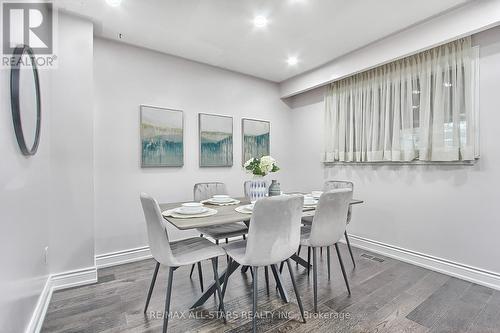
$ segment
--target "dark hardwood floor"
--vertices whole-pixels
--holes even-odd
[[[282,273],[291,302],[287,304],[281,302],[272,277],[268,294],[262,268],[259,272],[259,332],[496,332],[500,332],[500,292],[392,259],[353,248],[358,267],[354,270],[346,248],[340,246],[351,284],[352,296],[347,294],[336,256],[332,255],[332,281],[327,281],[326,251],[320,256],[321,262],[319,269],[319,314],[312,314],[312,270],[309,276],[304,268],[293,265],[298,285],[307,315],[307,323],[300,322],[298,309],[286,266]],[[99,283],[57,292],[53,294],[42,332],[160,332],[162,325],[162,313],[164,305],[167,268],[161,267],[147,316],[143,314],[145,299],[155,264],[153,259],[99,270]],[[224,325],[222,319],[214,319],[215,299],[211,298],[204,306],[190,312],[188,308],[199,294],[198,274],[193,274],[193,279],[189,278],[189,267],[182,267],[175,272],[171,310],[173,314],[169,323],[169,332],[247,332],[251,330],[251,321],[248,313],[251,309],[251,274],[238,271],[231,276],[225,299],[226,311],[230,312],[228,323]],[[205,286],[209,286],[212,276],[211,263],[206,261],[203,265]],[[225,259],[220,258],[221,269],[225,266]]]

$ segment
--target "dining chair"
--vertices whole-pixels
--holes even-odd
[[[229,238],[242,236],[244,238],[248,231],[247,226],[242,222],[238,222],[236,223],[232,223],[215,226],[211,226],[195,229],[200,233],[200,237],[207,236],[215,240],[216,244],[218,245],[221,239],[225,239],[227,244]],[[228,194],[227,189],[225,184],[221,182],[207,182],[205,183],[198,183],[194,185],[193,193],[194,201],[198,202],[212,198],[215,195],[224,195]],[[197,265],[201,291],[203,292],[203,275],[201,265],[199,262]],[[190,278],[191,278],[196,264],[193,264],[190,271]]]
[[[244,194],[246,198],[250,200],[251,198],[250,192],[251,190],[252,181],[248,180],[244,182]],[[266,179],[263,179],[262,182],[264,182],[266,187],[266,192],[268,192],[271,184],[271,181]]]
[[[246,181],[245,181],[243,185],[245,198],[250,201],[252,200],[250,192],[251,192],[252,181],[248,180]],[[266,286],[267,290],[269,290],[269,277],[268,266],[264,266]],[[266,191],[267,193],[272,182],[266,179],[263,179],[262,182],[265,182]],[[241,269],[242,272],[246,272],[248,268],[248,266],[243,266]],[[280,268],[280,273],[281,273],[283,265]],[[251,270],[252,274],[254,273]],[[284,265],[284,263],[281,264]]]
[[[286,260],[303,322],[305,322],[304,312],[299,293],[289,259],[296,251],[299,245],[303,200],[302,196],[292,195],[294,196],[279,196],[260,199],[255,203],[249,226],[247,239],[224,245],[224,249],[229,256],[228,268],[233,260],[239,264],[250,267],[253,273],[253,312],[252,331],[256,332],[257,296],[258,292],[258,267],[272,266],[275,277],[278,273],[277,264]],[[228,284],[229,274],[225,274],[222,295],[224,296]]]
[[[319,199],[313,221],[310,228],[302,228],[300,245],[305,246],[312,250],[313,258],[313,282],[314,304],[314,312],[317,312],[317,272],[318,268],[317,263],[317,249],[321,247],[326,247],[335,246],[339,262],[341,269],[349,295],[351,294],[350,288],[340,252],[337,244],[345,232],[346,224],[346,218],[350,202],[352,199],[352,190],[348,188],[341,188],[328,191],[323,193]],[[329,254],[327,260],[331,260]],[[330,275],[330,268],[327,273]]]
[[[168,266],[169,270],[167,284],[165,306],[163,319],[163,333],[167,332],[174,271],[181,266],[189,265],[210,259],[212,264],[216,289],[219,299],[219,308],[222,312],[224,323],[226,323],[225,311],[222,294],[219,282],[217,267],[216,263],[218,256],[225,256],[225,251],[220,247],[216,245],[204,238],[199,237],[195,237],[170,243],[166,226],[159,206],[156,200],[145,193],[141,193],[140,198],[143,209],[146,222],[149,245],[152,255],[156,262],[156,265],[148,293],[144,311],[146,314],[160,265]]]
[[[349,181],[333,180],[329,180],[324,183],[323,187],[323,191],[328,191],[336,189],[346,188],[354,190],[354,186],[353,182]],[[356,265],[348,235],[347,230],[345,230],[344,235],[351,259],[354,267],[356,267]],[[312,217],[304,217],[302,220],[302,224],[311,226],[312,221]],[[353,207],[349,206],[346,223],[349,224],[351,220],[352,214],[352,208]],[[308,248],[308,262],[310,262],[310,252]],[[329,251],[331,250],[327,247],[327,255],[330,255]],[[328,265],[330,265],[330,261],[328,259]],[[327,269],[330,270],[330,268]]]

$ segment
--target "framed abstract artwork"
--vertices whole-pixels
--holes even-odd
[[[233,118],[229,116],[224,116],[220,115],[199,113],[199,163],[200,167],[229,167],[233,165]]]
[[[144,105],[140,105],[140,126],[141,148],[141,167],[179,167],[183,166],[184,156],[183,128],[183,111]]]
[[[251,158],[259,158],[263,156],[270,155],[270,121],[242,118],[242,165]]]

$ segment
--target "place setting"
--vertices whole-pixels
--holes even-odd
[[[193,202],[187,202],[189,203],[184,203],[179,207],[167,210],[162,212],[163,217],[185,218],[184,219],[190,218],[205,217],[216,215],[218,210],[203,206],[203,203]]]
[[[240,200],[235,199],[231,197],[228,195],[215,195],[210,198],[205,200],[203,200],[199,203],[206,204],[220,206],[225,206],[236,205],[240,203]]]
[[[304,198],[303,211],[315,210],[320,197],[323,192],[321,191],[312,191],[311,193],[307,194],[304,195]]]
[[[235,210],[236,211],[243,214],[252,214],[255,203],[255,201],[253,201],[249,204],[248,204],[236,207]]]

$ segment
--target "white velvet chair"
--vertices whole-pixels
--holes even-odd
[[[335,189],[347,188],[354,191],[354,186],[353,182],[349,181],[333,180],[329,180],[324,183],[323,187],[323,191],[327,191]],[[356,267],[356,265],[353,254],[348,235],[347,230],[344,233],[344,235],[351,259],[354,267]],[[310,226],[312,222],[312,217],[305,217],[302,219],[303,225]],[[347,217],[347,222],[346,220],[347,226],[350,222],[352,217],[352,210],[350,205],[349,207]],[[330,256],[330,248],[327,248],[327,253],[329,259]],[[308,262],[310,262],[310,252],[308,249]],[[330,267],[328,266],[328,270],[330,273]],[[330,264],[330,260],[328,260],[328,265]],[[300,247],[299,250],[300,252]]]
[[[317,269],[318,271],[317,252],[318,248],[325,247],[335,246],[337,254],[346,285],[349,294],[351,293],[347,277],[338,246],[338,242],[342,237],[345,231],[348,211],[350,202],[352,199],[352,190],[348,188],[342,188],[324,192],[320,197],[313,220],[310,228],[304,228],[301,237],[300,246],[306,246],[312,250],[313,258],[313,274],[314,312],[317,312]]]
[[[238,241],[223,246],[230,257],[228,267],[234,259],[238,264],[251,267],[253,274],[253,332],[256,332],[256,321],[258,282],[258,267],[273,266],[273,272],[278,272],[276,265],[286,260],[302,318],[305,323],[304,313],[300,297],[291,267],[289,258],[295,253],[299,245],[303,200],[303,196],[277,196],[258,200],[255,204],[249,226],[247,240]],[[229,275],[226,274],[222,293],[224,297],[228,282]]]
[[[164,313],[163,332],[167,331],[171,297],[173,276],[174,272],[178,267],[198,263],[209,258],[212,262],[216,291],[219,297],[219,308],[222,310],[224,322],[226,322],[225,312],[222,294],[219,282],[216,261],[219,256],[224,256],[226,251],[204,238],[200,237],[195,237],[170,243],[164,219],[161,213],[160,207],[155,199],[142,192],[140,198],[146,221],[149,246],[153,257],[157,262],[148,293],[144,313],[146,313],[160,265],[168,266],[169,270]]]

